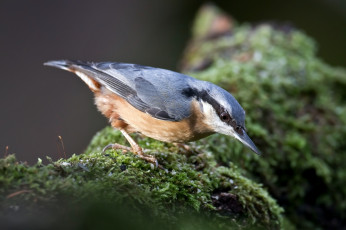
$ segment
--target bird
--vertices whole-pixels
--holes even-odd
[[[157,159],[153,156],[145,154],[143,150],[129,134],[136,132],[160,141],[172,143],[184,143],[198,140],[215,133],[225,134],[236,139],[256,153],[261,153],[247,134],[245,126],[245,111],[234,97],[227,91],[211,82],[199,80],[190,76],[164,69],[134,64],[115,62],[93,62],[62,60],[46,61],[44,65],[58,68],[72,72],[79,76],[87,85],[94,94],[96,107],[104,116],[108,118],[111,126],[119,130],[130,144],[131,148],[115,143],[105,146],[104,151],[111,148],[131,151],[148,162],[158,165]]]

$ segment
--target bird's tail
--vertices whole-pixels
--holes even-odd
[[[99,91],[100,87],[100,83],[97,81],[95,69],[92,68],[93,63],[79,61],[61,60],[55,60],[53,61],[49,61],[44,63],[45,66],[49,66],[58,68],[72,72],[79,76],[88,86],[93,92]]]

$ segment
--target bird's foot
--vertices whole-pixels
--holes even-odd
[[[109,144],[103,148],[102,153],[103,154],[104,154],[106,150],[111,149],[120,149],[126,152],[131,151],[132,151],[132,148],[131,148],[127,146],[121,145],[116,143],[114,144]]]
[[[149,155],[143,153],[143,151],[141,147],[137,145],[138,146],[133,146],[133,148],[115,143],[116,144],[110,144],[104,147],[102,153],[105,153],[106,150],[111,149],[118,149],[122,150],[126,152],[131,152],[131,151],[137,155],[142,159],[150,163],[153,163],[156,167],[160,167],[159,166],[157,159],[153,156]]]

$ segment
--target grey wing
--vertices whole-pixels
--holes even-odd
[[[185,97],[180,93],[186,85],[186,79],[190,77],[167,70],[132,64],[103,62],[101,63],[92,63],[77,61],[52,61],[45,64],[68,70],[73,69],[80,71],[98,82],[103,86],[128,101],[134,107],[141,111],[149,114],[158,119],[172,121],[179,121],[189,116],[190,110],[191,99]]]
[[[126,93],[121,95],[126,100],[133,106],[141,111],[145,112],[158,119],[173,121],[179,121],[189,116],[190,114],[190,109],[191,99],[185,97],[180,93],[184,87],[187,87],[186,79],[191,77],[167,70],[133,64],[119,63],[96,63],[93,67],[100,71],[123,83],[122,89],[131,88],[131,94]],[[116,88],[110,85],[112,91],[116,93],[119,92],[119,88]]]
[[[135,78],[135,86],[138,97],[141,101],[143,100],[139,98],[144,98],[145,101],[148,101],[145,99],[150,99],[150,106],[146,103],[146,107],[142,110],[156,118],[164,120],[174,120],[174,121],[178,120],[178,117],[173,115],[169,115],[168,113],[161,94],[160,93],[153,84],[146,80],[142,77],[139,77]],[[136,100],[129,102],[137,108],[138,101],[136,98]]]

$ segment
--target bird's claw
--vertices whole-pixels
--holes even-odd
[[[146,161],[154,164],[157,169],[159,166],[158,161],[155,157],[143,154],[143,153],[137,155],[142,159],[146,160]]]
[[[113,144],[109,144],[103,148],[102,153],[103,154],[105,154],[106,150],[111,149],[113,148]]]
[[[103,148],[102,153],[103,154],[104,154],[106,150],[111,149],[120,149],[124,151],[129,151],[133,150],[129,147],[115,143],[116,144],[109,144]]]

